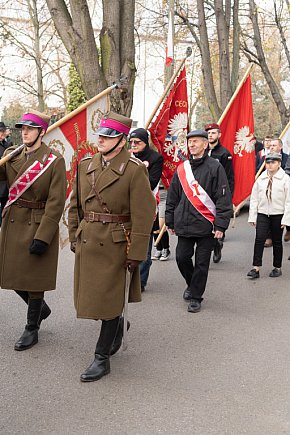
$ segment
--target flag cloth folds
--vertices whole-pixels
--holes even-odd
[[[151,140],[159,152],[164,158],[163,170],[161,179],[165,187],[169,187],[172,177],[180,162],[186,159],[187,155],[187,144],[186,137],[188,129],[188,103],[187,94],[186,71],[184,67],[177,78],[168,96],[162,106],[157,117],[149,129],[151,136]]]
[[[60,245],[62,249],[68,242],[68,212],[69,204],[76,172],[77,163],[86,155],[94,155],[97,151],[96,144],[96,138],[95,133],[99,126],[100,121],[102,117],[109,109],[109,103],[108,96],[106,95],[90,104],[90,101],[84,104],[84,107],[80,112],[78,108],[70,114],[70,118],[64,117],[64,122],[58,121],[56,127],[50,126],[49,130],[43,138],[43,142],[51,148],[59,152],[65,160],[68,186],[67,189],[67,194],[64,212],[60,224]]]
[[[233,203],[236,208],[250,195],[255,179],[255,150],[254,123],[251,88],[251,81],[249,74],[237,94],[220,124],[221,136],[221,144],[230,151],[233,157],[233,163],[235,182],[234,180],[235,188],[234,186]]]
[[[281,141],[282,139],[283,147],[283,152],[287,154],[289,154],[290,148],[290,120],[281,134],[280,137]]]

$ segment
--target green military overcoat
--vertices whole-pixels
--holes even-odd
[[[149,238],[154,219],[156,202],[151,190],[146,167],[137,159],[131,156],[127,150],[122,149],[120,153],[113,159],[108,167],[102,170],[101,155],[97,153],[94,157],[82,161],[79,167],[78,197],[75,183],[70,205],[69,216],[69,224],[70,242],[77,241],[75,257],[74,288],[74,302],[78,318],[99,319],[109,320],[121,314],[124,306],[125,272],[124,264],[127,258],[133,260],[142,260],[146,258]],[[127,255],[126,251],[127,243],[124,231],[118,223],[87,222],[82,218],[84,212],[93,211],[99,213],[105,213],[97,199],[92,185],[93,181],[92,174],[94,175],[96,189],[112,214],[130,215],[130,222],[124,223],[125,228],[130,231],[130,247]],[[140,277],[138,267],[133,274],[130,287],[129,302],[137,302],[141,301]]]
[[[39,149],[27,160],[24,149],[20,154],[13,158],[0,168],[0,180],[6,179],[9,187],[36,160],[44,164],[51,153],[58,156],[40,177],[21,195],[21,199],[36,202],[46,202],[45,209],[30,209],[13,204],[4,209],[0,238],[0,284],[3,289],[23,290],[33,292],[52,290],[56,288],[56,280],[59,244],[59,222],[64,208],[67,185],[65,163],[63,157],[42,143]],[[49,244],[48,250],[41,256],[30,254],[29,249],[33,239],[39,239]],[[5,154],[10,152],[16,147],[10,147]]]

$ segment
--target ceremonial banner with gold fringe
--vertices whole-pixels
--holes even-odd
[[[50,126],[43,140],[50,148],[56,150],[64,157],[66,166],[68,186],[66,202],[64,212],[60,224],[60,244],[61,248],[65,247],[69,241],[68,234],[68,211],[77,165],[84,156],[89,154],[92,155],[97,152],[95,131],[98,129],[101,118],[109,109],[109,102],[108,93],[116,86],[111,86],[54,124]]]

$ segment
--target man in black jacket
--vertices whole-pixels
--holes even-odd
[[[138,128],[130,133],[129,142],[134,156],[141,160],[147,168],[149,175],[149,180],[152,192],[156,196],[158,191],[158,187],[163,169],[163,156],[149,147],[149,136],[147,131],[142,128]],[[151,233],[148,248],[146,261],[145,259],[140,265],[141,291],[144,291],[146,287],[149,275],[149,271],[152,263],[151,257],[151,253],[153,241],[153,233]],[[142,192],[140,192],[140,200],[142,203]],[[152,231],[156,229],[154,225]],[[159,229],[158,222],[157,225]]]
[[[172,233],[178,235],[178,241],[176,251],[176,259],[178,267],[187,284],[183,297],[186,301],[190,301],[188,311],[194,313],[200,311],[207,280],[211,253],[215,239],[222,238],[224,232],[228,227],[232,212],[231,193],[225,171],[221,164],[208,156],[208,133],[203,130],[194,130],[187,134],[189,155],[189,159],[179,165],[174,175],[168,191],[165,217],[167,226]],[[195,250],[195,265],[193,266],[192,258]]]
[[[208,133],[209,149],[208,155],[213,158],[219,161],[224,168],[226,173],[232,197],[234,190],[234,177],[233,162],[231,153],[220,143],[221,134],[219,125],[215,123],[205,125],[205,130]],[[223,240],[216,239],[214,247],[213,262],[218,263],[221,259],[221,253],[223,245]]]

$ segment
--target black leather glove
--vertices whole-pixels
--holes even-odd
[[[134,271],[138,266],[141,262],[142,261],[137,260],[133,260],[127,259],[125,263],[125,269],[128,268],[129,272],[131,273],[135,272]]]
[[[78,242],[74,241],[70,243],[70,249],[74,254],[76,250],[76,243]]]
[[[40,255],[44,254],[47,250],[49,245],[45,242],[37,239],[34,239],[31,244],[29,250],[30,254]]]

